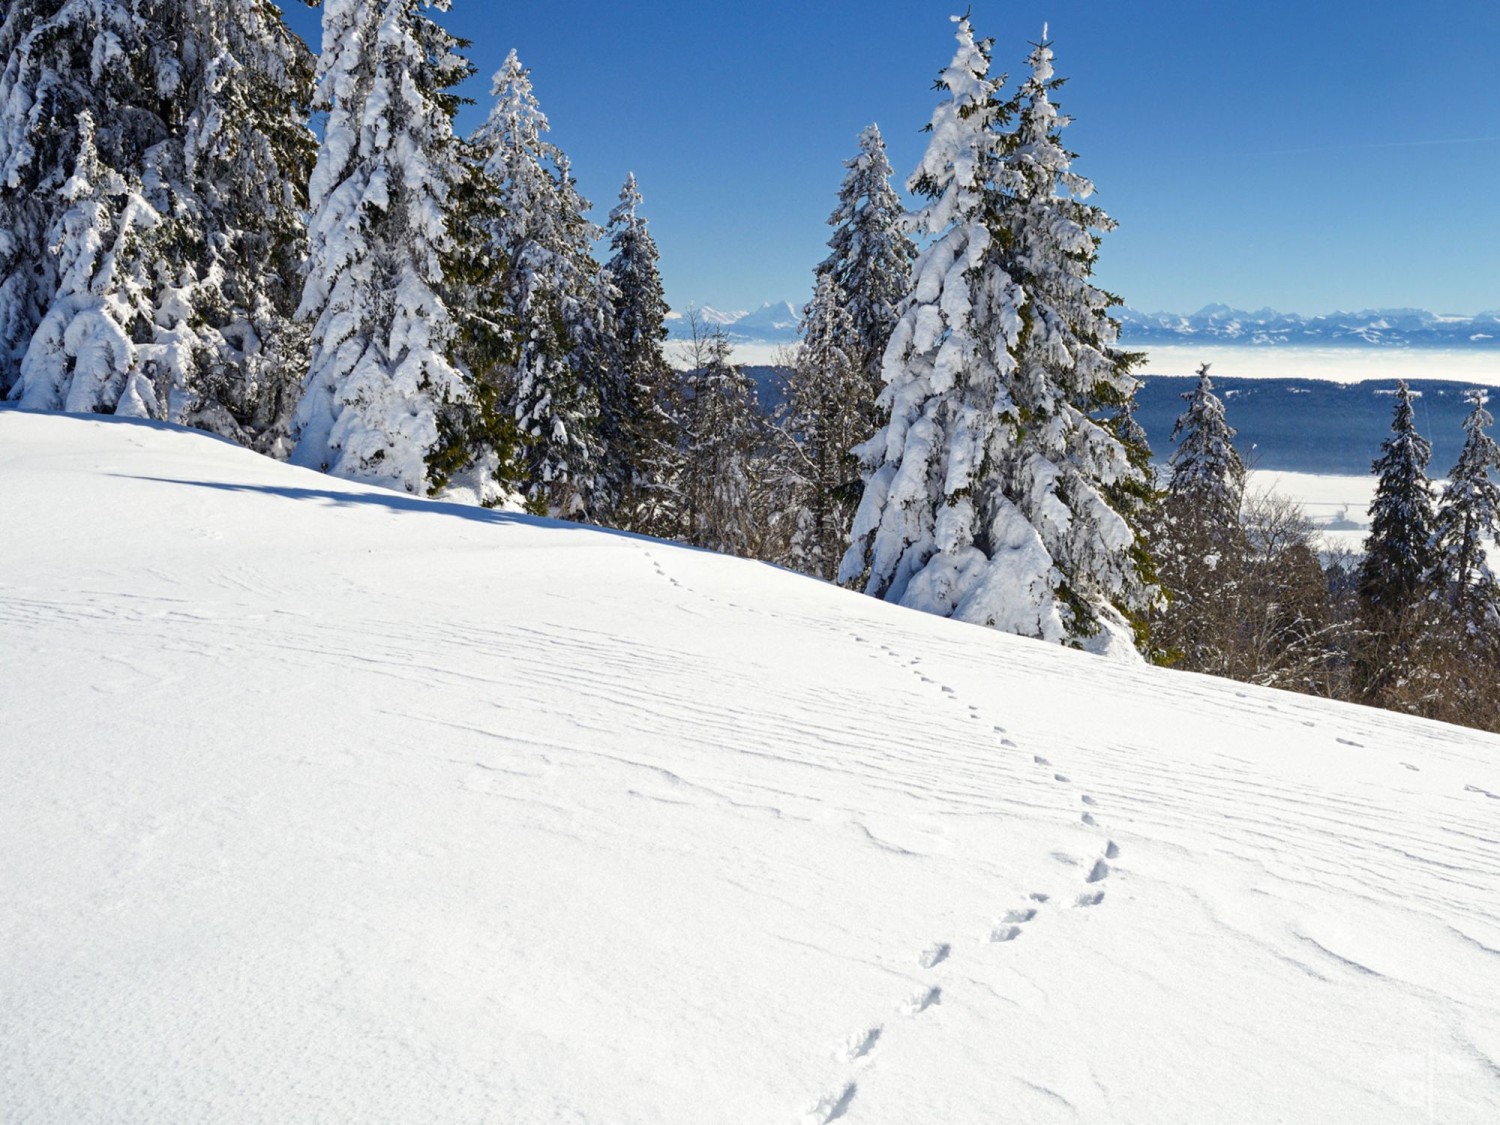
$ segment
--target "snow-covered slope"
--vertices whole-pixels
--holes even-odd
[[[0,1119],[9,1122],[1141,1122],[1493,1122],[1500,1118],[1500,738],[1183,674],[1130,668],[915,614],[765,567],[626,536],[408,499],[282,466],[197,434],[148,425],[0,412]]]

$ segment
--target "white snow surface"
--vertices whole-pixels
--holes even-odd
[[[157,424],[0,411],[0,472],[0,1120],[7,1122],[1140,1122],[1484,1122],[1500,1121],[1500,738],[1169,670],[1126,666],[898,608],[768,567],[623,535],[425,501],[284,466],[206,436]]]

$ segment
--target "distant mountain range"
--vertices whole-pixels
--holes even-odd
[[[800,314],[790,301],[766,302],[754,311],[723,311],[710,306],[696,307],[696,315],[701,326],[722,328],[732,344],[791,344],[798,339]],[[670,339],[683,340],[692,338],[691,314],[674,312],[667,318]]]
[[[1417,309],[1382,309],[1308,317],[1265,309],[1252,313],[1215,304],[1191,314],[1143,313],[1127,307],[1116,311],[1124,341],[1132,345],[1206,343],[1254,346],[1421,347],[1438,347],[1450,349],[1500,349],[1500,311],[1485,312],[1471,317],[1445,315]]]
[[[1500,309],[1470,317],[1446,315],[1417,309],[1382,309],[1308,317],[1265,309],[1253,313],[1213,303],[1192,314],[1144,313],[1127,307],[1116,310],[1126,345],[1209,344],[1262,347],[1299,346],[1366,348],[1435,348],[1473,350],[1500,350]],[[722,311],[707,305],[696,309],[701,325],[722,327],[732,343],[785,345],[796,341],[800,314],[790,301],[768,302],[755,311]],[[672,339],[684,339],[690,336],[689,318],[675,313],[668,322]]]

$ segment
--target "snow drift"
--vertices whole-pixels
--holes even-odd
[[[0,412],[0,952],[0,1119],[10,1122],[256,1121],[899,1122],[1492,1122],[1500,1118],[1500,739],[1363,709],[1098,659],[899,609],[766,567],[618,534],[425,502],[283,466],[211,438],[161,425]]]

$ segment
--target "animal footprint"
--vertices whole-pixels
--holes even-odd
[[[1082,824],[1083,823],[1090,826],[1097,826],[1097,822],[1093,815],[1087,812],[1084,812],[1081,817]]]
[[[1091,807],[1097,807],[1097,801],[1090,795],[1085,794],[1080,797],[1082,803]]]
[[[1011,942],[1021,935],[1023,925],[1035,918],[1037,911],[1033,908],[1019,908],[1008,911],[1001,920],[1001,923],[992,930],[989,941],[994,942]],[[1044,896],[1036,901],[1045,901]]]
[[[1102,859],[1098,859],[1094,864],[1089,873],[1084,880],[1088,883],[1097,883],[1102,881],[1107,878],[1110,872],[1109,865]]]
[[[869,1054],[880,1038],[883,1030],[880,1024],[849,1034],[838,1054],[843,1061],[852,1062]]]
[[[936,985],[928,988],[924,988],[913,994],[901,1006],[901,1010],[905,1015],[914,1016],[923,1012],[928,1008],[940,1003],[942,989]]]
[[[1053,775],[1055,781],[1062,783],[1068,783],[1070,779],[1062,774],[1058,773]]]
[[[1104,898],[1104,890],[1098,890],[1079,895],[1075,901],[1076,906],[1081,907],[1091,907],[1100,904]]]
[[[951,951],[951,946],[947,943],[936,943],[923,951],[918,958],[920,965],[924,968],[929,969],[940,963],[948,957]]]
[[[1119,847],[1112,841],[1107,842],[1104,855],[1106,859],[1112,860],[1118,857],[1119,853]]]
[[[1045,903],[1049,901],[1050,896],[1044,893],[1036,892],[1028,896],[1031,900],[1040,903]]]
[[[851,1081],[836,1091],[825,1094],[805,1113],[803,1119],[804,1125],[825,1125],[844,1116],[856,1095],[856,1085]]]
[[[1033,760],[1035,764],[1043,766],[1050,766],[1051,764],[1049,760],[1039,755],[1034,755]]]

